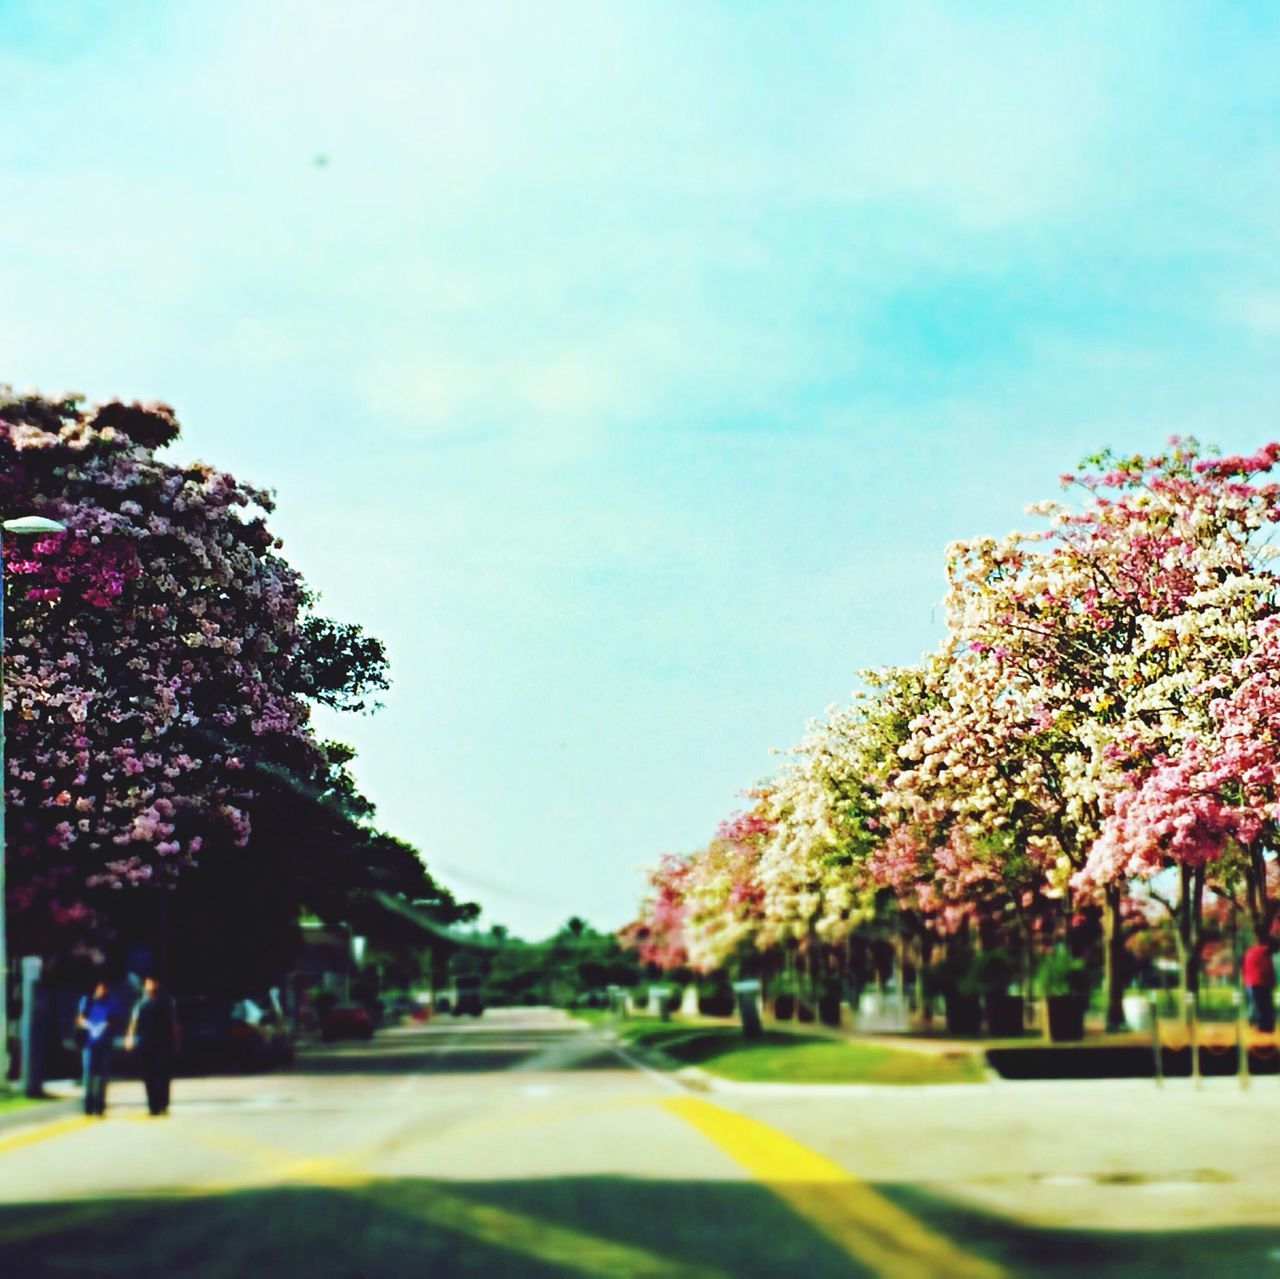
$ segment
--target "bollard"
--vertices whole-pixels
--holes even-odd
[[[1236,1012],[1236,1021],[1238,1060],[1238,1074],[1241,1089],[1247,1089],[1249,1084],[1248,1036],[1246,1026],[1243,993],[1239,988],[1232,991],[1233,1002]]]
[[[763,1034],[759,1010],[759,997],[761,985],[758,980],[751,979],[734,982],[733,989],[737,997],[738,1008],[744,1038],[755,1038]]]
[[[1158,995],[1156,991],[1152,990],[1149,995],[1151,1014],[1151,1023],[1155,1081],[1158,1088],[1163,1086],[1163,1071],[1162,1048],[1160,1029]]]
[[[1193,992],[1187,991],[1185,997],[1185,1012],[1191,1058],[1191,1075],[1194,1087],[1198,1089],[1201,1083],[1198,1036],[1198,1023],[1196,1013],[1196,998]]]
[[[39,1098],[43,1096],[43,1018],[41,1014],[44,995],[40,987],[42,960],[35,956],[25,956],[21,962],[22,989],[21,1020],[20,1089],[27,1098]]]
[[[608,1019],[611,1024],[625,1018],[627,1013],[625,992],[621,986],[612,984],[607,987],[606,996]]]

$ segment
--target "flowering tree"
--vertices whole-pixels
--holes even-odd
[[[1280,513],[1276,484],[1253,482],[1280,460],[1280,445],[1269,445],[1253,457],[1207,458],[1193,441],[1174,440],[1165,455],[1120,459],[1101,453],[1078,474],[1062,477],[1083,487],[1087,501],[1078,513],[1051,502],[1031,508],[1049,519],[1046,531],[954,545],[949,552],[948,621],[958,645],[992,662],[1012,695],[1038,710],[1059,741],[1060,814],[1055,836],[1073,867],[1081,870],[1103,826],[1112,796],[1125,790],[1124,775],[1139,761],[1172,756],[1183,738],[1211,725],[1209,704],[1231,681],[1232,662],[1248,652],[1250,627],[1275,608],[1276,581],[1269,568],[1267,532]],[[1082,891],[1096,887],[1105,899],[1110,1022],[1120,1021],[1123,878],[1092,876],[1075,881]]]
[[[1209,725],[1189,735],[1174,752],[1139,760],[1111,801],[1108,818],[1082,875],[1106,881],[1122,877],[1149,877],[1170,865],[1214,872],[1218,884],[1230,897],[1237,884],[1256,937],[1270,937],[1277,915],[1275,850],[1280,820],[1280,619],[1269,617],[1252,626],[1250,651],[1231,665],[1232,690],[1209,701]],[[1195,912],[1182,909],[1174,912],[1193,931]],[[1187,950],[1194,950],[1194,931],[1182,936]],[[1219,678],[1212,686],[1216,692],[1224,681]]]
[[[756,806],[723,822],[712,841],[691,858],[684,888],[684,910],[683,931],[690,967],[704,973],[724,968],[758,941],[763,914],[764,891],[758,876],[760,855],[774,825],[767,813],[768,791],[759,791]]]
[[[761,857],[760,877],[764,890],[765,935],[769,939],[817,937],[835,941],[874,915],[880,883],[868,869],[868,860],[884,843],[888,826],[883,797],[913,716],[918,713],[923,687],[921,672],[907,667],[861,672],[865,687],[847,708],[831,708],[825,720],[811,722],[807,736],[789,752],[789,759],[773,783],[769,804],[774,825]]]
[[[948,549],[947,642],[923,668],[885,673],[863,700],[814,724],[772,784],[769,830],[754,873],[761,892],[760,944],[800,947],[841,938],[871,919],[890,889],[903,918],[935,932],[1014,915],[1025,932],[1058,901],[1060,921],[1089,922],[1100,907],[1104,923],[1109,1025],[1121,1025],[1126,929],[1150,926],[1150,903],[1162,897],[1158,883],[1133,896],[1134,883],[1174,869],[1181,888],[1173,909],[1190,974],[1208,875],[1215,910],[1239,900],[1260,936],[1276,931],[1280,801],[1280,579],[1273,570],[1272,526],[1280,520],[1280,442],[1247,456],[1209,456],[1192,440],[1175,439],[1156,457],[1098,455],[1062,479],[1085,494],[1077,510],[1049,501],[1029,508],[1048,522],[1041,530],[954,544]],[[687,864],[682,927],[689,927],[688,886],[724,879],[711,851]]]
[[[687,912],[686,895],[693,873],[694,857],[669,855],[663,857],[649,876],[651,892],[643,904],[640,917],[621,931],[620,938],[624,944],[634,948],[642,962],[667,970],[684,966],[688,961],[685,931]]]
[[[381,644],[313,612],[311,594],[266,526],[271,497],[203,464],[177,466],[156,455],[179,431],[167,406],[109,404],[89,410],[78,401],[20,397],[0,392],[0,509],[6,517],[32,512],[56,518],[68,532],[8,545],[5,709],[10,741],[5,796],[9,817],[9,907],[19,945],[47,951],[52,936],[82,935],[104,921],[115,889],[170,882],[199,859],[250,843],[254,807],[262,792],[253,768],[263,762],[309,782],[324,778],[330,765],[308,726],[311,705],[359,708],[386,682]]]

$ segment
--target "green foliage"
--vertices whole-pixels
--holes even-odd
[[[1037,970],[1037,982],[1043,994],[1047,996],[1076,995],[1087,995],[1090,985],[1086,961],[1072,954],[1064,944],[1058,943],[1042,957]]]

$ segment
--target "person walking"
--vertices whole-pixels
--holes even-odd
[[[1242,982],[1245,987],[1249,1024],[1265,1033],[1271,1033],[1275,1026],[1274,992],[1276,984],[1276,974],[1271,948],[1266,941],[1259,940],[1245,950],[1242,960],[1241,973]]]
[[[126,1049],[137,1052],[145,1087],[149,1113],[154,1117],[168,1114],[174,1058],[179,1048],[179,1032],[171,1002],[162,991],[156,978],[148,977],[144,980],[142,995],[133,1011],[126,1037]]]
[[[102,1117],[105,1113],[106,1095],[117,1012],[116,1004],[105,981],[100,980],[95,983],[91,994],[81,998],[76,1019],[77,1036],[82,1048],[84,1095],[84,1111],[86,1115]]]

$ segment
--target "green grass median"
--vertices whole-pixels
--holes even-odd
[[[718,1076],[735,1081],[809,1083],[865,1083],[901,1085],[980,1082],[985,1078],[981,1062],[972,1054],[954,1055],[914,1052],[879,1045],[785,1031],[767,1030],[757,1039],[747,1041],[735,1027],[699,1027],[648,1019],[629,1019],[615,1025],[619,1038],[640,1048],[655,1050],[678,1064],[696,1066]]]
[[[40,1104],[40,1099],[33,1099],[5,1090],[0,1090],[0,1114],[7,1114],[19,1108]]]

